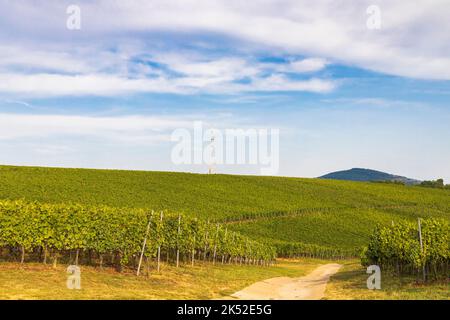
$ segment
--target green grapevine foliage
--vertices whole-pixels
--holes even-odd
[[[110,260],[121,265],[131,265],[140,254],[148,225],[150,225],[145,252],[145,257],[152,258],[156,256],[159,247],[165,255],[176,251],[185,256],[198,253],[198,257],[206,257],[210,260],[215,258],[212,251],[214,247],[217,257],[223,257],[223,261],[245,260],[257,264],[269,264],[276,256],[275,248],[265,244],[250,240],[240,234],[228,230],[218,224],[209,224],[199,219],[167,212],[156,213],[141,209],[115,208],[104,206],[85,206],[73,204],[63,205],[6,200],[0,202],[0,246],[13,252],[17,250],[35,255],[44,250],[50,250],[54,257],[66,257],[75,251],[103,257],[109,256]]]
[[[448,278],[450,255],[450,225],[446,220],[429,218],[421,220],[422,247],[420,242],[418,222],[405,221],[394,223],[389,226],[379,226],[372,235],[369,243],[361,255],[363,265],[376,264],[383,268],[392,270],[400,274],[405,273],[420,273],[431,274],[436,278],[441,274]]]

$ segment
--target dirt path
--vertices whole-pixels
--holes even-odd
[[[228,299],[255,300],[318,300],[324,297],[325,288],[330,276],[336,273],[342,265],[336,264],[327,264],[319,267],[306,276],[298,278],[280,277],[270,279],[255,283],[246,288],[231,295]]]

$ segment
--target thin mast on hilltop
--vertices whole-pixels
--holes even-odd
[[[215,172],[215,158],[216,154],[215,145],[215,138],[214,134],[211,138],[210,143],[211,141],[211,158],[209,162],[208,169],[208,174],[214,174]]]

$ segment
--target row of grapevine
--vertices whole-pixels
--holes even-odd
[[[233,216],[217,219],[218,222],[223,223],[238,223],[247,221],[258,220],[266,218],[292,217],[294,217],[299,215],[332,212],[335,212],[341,209],[345,209],[345,207],[312,207],[310,208],[300,208],[287,211],[272,211],[252,213],[248,213],[236,214]]]
[[[377,264],[382,268],[401,274],[413,274],[422,275],[426,280],[431,275],[437,278],[442,275],[447,278],[449,274],[450,250],[450,227],[447,220],[430,218],[421,220],[414,222],[407,221],[396,223],[389,226],[379,226],[371,236],[369,244],[364,250],[361,256],[363,265]]]
[[[0,202],[0,253],[7,251],[9,256],[16,252],[22,262],[26,259],[47,261],[48,256],[55,264],[58,259],[74,259],[75,262],[92,263],[93,259],[101,265],[108,263],[119,267],[127,265],[135,265],[142,251],[144,238],[146,242],[143,254],[147,259],[158,258],[158,263],[164,256],[167,261],[176,259],[178,266],[179,258],[192,262],[196,259],[219,261],[223,263],[247,263],[267,265],[276,257],[275,249],[269,246],[249,239],[239,234],[226,229],[223,225],[209,223],[202,220],[166,212],[151,212],[141,209],[115,208],[103,206],[86,206],[75,204],[61,205],[32,202],[4,200]]]
[[[360,251],[359,249],[350,250],[317,245],[315,244],[309,244],[297,242],[276,242],[274,244],[277,250],[278,256],[288,258],[296,258],[305,257],[323,259],[331,259],[335,260],[343,259],[351,257],[357,257]]]

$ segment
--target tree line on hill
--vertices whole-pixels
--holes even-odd
[[[422,181],[419,186],[433,188],[446,189],[450,189],[450,184],[444,184],[444,180],[442,179],[436,179],[438,180]]]
[[[439,179],[435,180],[429,180],[423,181],[415,185],[422,187],[432,188],[445,189],[450,189],[450,184],[444,184],[444,180],[442,179]],[[400,185],[407,185],[404,181],[398,180],[379,180],[377,181],[372,181],[370,182],[377,183],[393,184]]]

